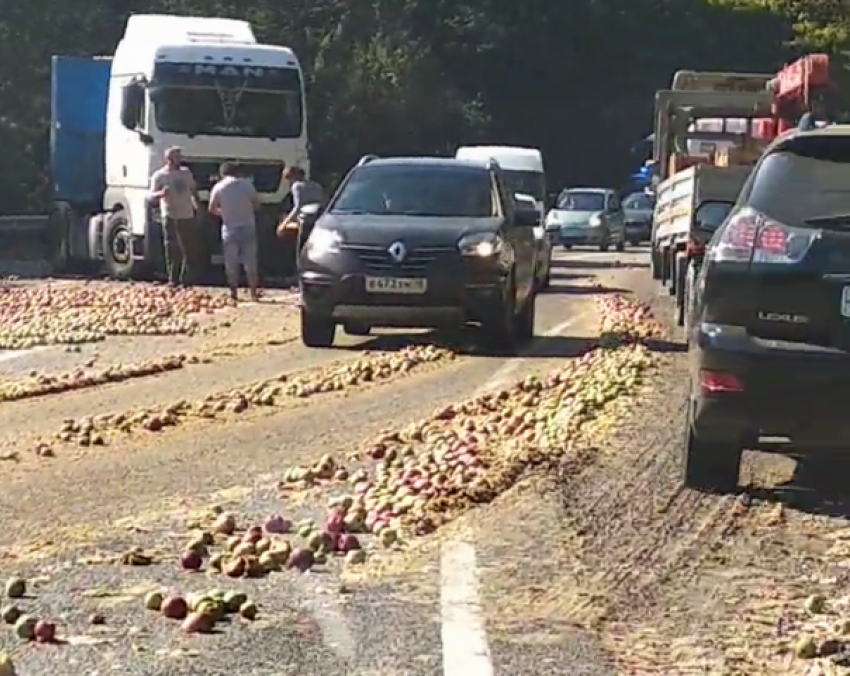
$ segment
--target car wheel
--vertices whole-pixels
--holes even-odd
[[[345,333],[352,336],[369,336],[371,333],[371,328],[368,324],[352,323],[345,323],[343,326]]]
[[[564,250],[566,250],[568,251],[572,249],[572,245],[568,244],[564,244],[563,246]]]
[[[302,342],[306,347],[322,348],[331,347],[334,341],[336,330],[336,324],[332,319],[308,313],[303,307],[300,315],[301,325],[301,336]]]
[[[683,482],[686,487],[704,492],[719,493],[731,493],[737,490],[740,467],[743,450],[740,444],[711,442],[701,438],[695,433],[692,417],[692,405],[689,404],[689,415],[686,423],[685,438],[682,446],[683,456]]]
[[[515,319],[516,325],[515,334],[518,340],[524,342],[532,340],[534,336],[536,311],[536,293],[532,293]]]
[[[482,328],[487,342],[496,352],[510,354],[514,353],[518,346],[516,306],[516,292],[514,283],[511,279],[506,286],[501,299],[494,311],[491,320],[484,322]]]
[[[629,240],[629,244],[633,247],[636,247],[640,245],[640,241],[638,240],[633,239]]]
[[[616,251],[619,252],[623,252],[625,249],[625,241],[624,239],[620,239],[617,244],[616,247]]]
[[[599,251],[602,252],[607,252],[609,249],[609,242],[606,240],[599,244]]]

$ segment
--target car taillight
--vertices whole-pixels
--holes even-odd
[[[788,226],[778,222],[751,208],[744,208],[731,216],[712,253],[713,260],[733,262],[748,262],[764,264],[793,264],[802,260],[820,235],[819,231]]]
[[[744,385],[736,376],[726,373],[708,370],[700,370],[700,387],[704,392],[713,394],[730,393],[740,393],[744,391]]]

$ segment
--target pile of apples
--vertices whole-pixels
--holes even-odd
[[[8,382],[0,383],[0,401],[12,401],[65,392],[159,374],[183,368],[188,360],[183,354],[152,359],[137,363],[120,364],[100,369],[92,369],[80,368],[56,375],[32,374],[27,378]]]
[[[351,516],[354,523],[392,545],[402,532],[428,534],[460,510],[491,500],[517,480],[530,467],[562,457],[583,425],[597,417],[602,409],[615,399],[635,392],[645,373],[655,365],[655,355],[640,342],[640,336],[659,336],[661,328],[644,306],[624,297],[601,304],[602,324],[624,336],[610,347],[600,347],[567,362],[564,367],[541,378],[529,377],[508,388],[478,396],[459,404],[442,407],[430,417],[398,430],[385,430],[359,454],[377,462],[373,468],[350,471],[327,459],[310,468],[297,467],[286,470],[283,483],[300,487],[310,486],[318,479],[348,480],[352,491],[336,508],[344,507],[344,520]]]
[[[176,289],[154,284],[106,284],[92,282],[76,285],[39,284],[31,286],[0,286],[0,349],[27,349],[42,345],[63,344],[72,345],[99,341],[113,335],[173,335],[194,333],[198,327],[196,315],[213,312],[228,306],[228,298],[222,294],[215,295],[195,289]]]
[[[25,641],[34,641],[40,643],[56,643],[56,624],[46,620],[39,619],[32,615],[26,613],[14,602],[23,599],[27,596],[27,581],[20,577],[13,577],[6,582],[4,590],[6,598],[13,602],[0,609],[0,619],[6,624],[13,626],[16,636]]]
[[[178,594],[166,594],[162,592],[149,592],[144,599],[145,609],[158,612],[167,619],[181,621],[181,628],[184,632],[192,634],[212,632],[216,624],[234,615],[246,620],[252,621],[257,618],[259,611],[257,604],[250,600],[244,593],[236,591],[212,590],[206,592],[190,594],[184,597]]]
[[[649,306],[626,296],[614,295],[597,300],[597,307],[600,317],[600,336],[602,344],[611,346],[625,342],[631,342],[658,338],[662,336],[664,332],[662,324],[654,317]]]
[[[432,346],[411,346],[396,352],[365,352],[360,358],[295,375],[283,375],[229,391],[211,394],[197,401],[180,400],[163,407],[149,408],[129,413],[105,414],[65,420],[57,434],[58,441],[84,446],[105,445],[109,433],[131,433],[141,430],[156,433],[181,424],[191,419],[213,419],[231,414],[240,414],[252,408],[276,406],[286,399],[301,399],[323,394],[343,391],[370,383],[384,381],[410,372],[423,366],[439,363],[455,358],[455,353],[449,350]]]

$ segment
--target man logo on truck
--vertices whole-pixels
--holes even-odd
[[[217,77],[239,77],[250,78],[248,77],[262,78],[266,73],[265,69],[261,67],[244,66],[240,67],[229,65],[195,64],[194,75],[207,75]]]

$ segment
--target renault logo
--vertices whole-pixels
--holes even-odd
[[[399,264],[403,262],[407,254],[406,246],[401,241],[397,241],[390,245],[387,250],[394,262]]]

